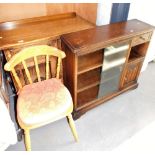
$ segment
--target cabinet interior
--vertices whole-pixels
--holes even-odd
[[[103,50],[101,50],[91,53],[81,56],[78,57],[78,74],[80,74],[91,70],[102,66],[103,60]]]
[[[140,58],[144,58],[146,54],[146,51],[148,50],[146,50],[148,46],[148,42],[147,42],[145,43],[144,43],[131,47],[131,49],[129,57],[129,62],[133,61]]]

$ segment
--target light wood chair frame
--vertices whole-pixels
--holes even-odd
[[[13,75],[19,87],[19,91],[21,91],[23,86],[22,85],[18,76],[15,70],[15,66],[19,64],[20,63],[22,63],[25,70],[26,75],[30,84],[34,83],[33,82],[31,78],[30,73],[27,67],[25,60],[33,57],[34,59],[35,68],[37,76],[39,82],[41,81],[38,63],[37,58],[37,56],[40,56],[45,55],[46,57],[46,80],[49,79],[49,58],[50,56],[54,56],[58,58],[56,72],[56,78],[59,79],[60,73],[60,68],[62,61],[62,59],[66,56],[64,52],[54,47],[49,46],[45,45],[38,45],[40,46],[36,46],[28,47],[22,50],[18,53],[13,56],[5,65],[4,68],[6,71],[10,71]],[[31,149],[30,130],[36,128],[40,127],[49,123],[53,122],[53,120],[51,121],[49,120],[45,122],[35,125],[25,125],[22,121],[18,116],[18,112],[17,114],[17,117],[19,124],[24,131],[25,137],[25,142],[26,150],[28,151],[32,150]],[[73,110],[73,105],[68,111],[67,113],[66,111],[66,116],[64,117],[67,117],[71,130],[76,141],[78,141],[78,137],[74,123],[73,119],[71,114]],[[61,117],[56,120],[63,118]]]

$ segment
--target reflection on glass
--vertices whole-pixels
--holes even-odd
[[[115,44],[104,49],[104,56],[102,68],[100,83],[99,87],[98,98],[108,95],[118,90],[119,86],[119,82],[122,70],[124,64],[126,59],[126,55],[129,47],[129,44],[127,43],[117,43],[119,44]]]

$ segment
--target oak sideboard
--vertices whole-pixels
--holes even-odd
[[[65,78],[64,80],[66,85],[70,91],[72,95],[74,103],[74,110],[73,115],[75,120],[87,111],[124,92],[128,90],[136,88],[138,85],[137,81],[145,58],[154,27],[148,24],[138,20],[134,19],[128,21],[111,24],[88,29],[68,34],[62,35],[61,39],[62,41],[62,48],[65,52],[67,56],[64,61],[65,67],[64,71]]]

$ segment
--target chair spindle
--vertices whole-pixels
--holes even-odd
[[[39,68],[38,65],[37,57],[35,55],[34,57],[35,67],[37,75],[38,81],[40,82],[41,81]]]
[[[22,87],[22,85],[18,76],[17,75],[17,74],[14,68],[11,70],[11,71],[19,87],[20,90]]]
[[[58,57],[57,70],[56,74],[56,78],[60,79],[59,78],[60,68],[61,61],[61,59],[62,58]]]
[[[30,73],[28,69],[24,60],[22,60],[22,63],[24,67],[26,75],[28,79],[30,84],[32,84],[33,83],[31,78]]]
[[[46,55],[46,80],[49,79],[49,55]]]

